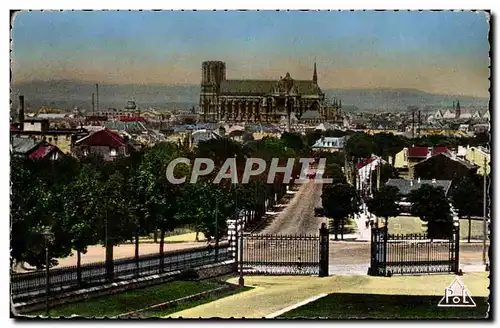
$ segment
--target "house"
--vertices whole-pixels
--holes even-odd
[[[463,108],[459,110],[459,116],[456,118],[465,119],[471,119],[473,117],[473,113],[472,110]]]
[[[20,156],[28,158],[34,160],[45,159],[56,160],[65,155],[58,147],[51,144],[45,141],[39,141],[33,138],[11,137],[11,149],[13,156]]]
[[[48,119],[25,119],[23,122],[22,130],[25,131],[34,131],[38,132],[45,131],[49,130],[50,124]]]
[[[213,139],[218,139],[222,137],[215,132],[216,131],[208,130],[196,130],[198,131],[194,131],[191,135],[191,144],[192,148],[197,146],[199,142],[206,141]]]
[[[35,117],[38,119],[57,120],[62,120],[69,117],[72,114],[66,113],[40,113]]]
[[[39,141],[45,141],[49,143],[58,147],[63,153],[67,154],[71,154],[75,141],[89,134],[87,130],[82,128],[76,129],[67,129],[33,130],[28,129],[28,130],[11,130],[11,136],[17,137],[32,138]]]
[[[339,151],[343,149],[346,141],[346,137],[322,137],[316,141],[312,147],[313,152],[314,151],[324,151],[335,152]]]
[[[416,164],[432,156],[444,151],[449,150],[445,147],[434,147],[419,146],[415,147],[403,148],[400,152],[396,153],[394,157],[394,162],[393,166],[399,171],[402,177],[407,177],[411,179],[413,176],[413,172],[412,167]]]
[[[106,128],[95,132],[75,142],[75,154],[79,157],[91,155],[95,155],[102,156],[105,161],[110,161],[119,157],[128,156],[132,148],[124,138],[118,134]]]
[[[456,117],[456,113],[453,111],[449,109],[443,114],[443,119],[455,119]]]
[[[445,151],[439,153],[416,164],[413,167],[415,177],[428,180],[436,179],[441,180],[451,180],[454,184],[465,177],[475,175],[478,167],[472,163],[464,159],[449,151]]]
[[[477,110],[473,113],[472,118],[475,119],[481,119],[482,117],[479,111]]]
[[[442,120],[443,118],[443,114],[439,108],[434,115],[432,115],[434,120]]]
[[[404,197],[410,194],[411,191],[419,189],[422,185],[427,184],[437,187],[442,187],[447,196],[452,186],[452,181],[448,180],[439,180],[435,179],[429,180],[418,179],[416,180],[394,179],[390,178],[386,183],[387,186],[394,186],[398,188],[400,194]]]
[[[465,132],[469,131],[469,124],[460,124],[458,128],[459,131],[463,131]]]
[[[472,129],[474,133],[484,133],[489,131],[490,129],[490,124],[488,123],[478,123],[480,124],[475,124],[472,128]]]
[[[372,177],[372,172],[376,170],[378,166],[382,164],[388,163],[380,157],[375,155],[373,155],[368,158],[364,159],[359,163],[355,166],[357,174],[356,185],[356,189],[361,191],[362,190],[371,190],[371,186],[375,186],[377,181],[371,181]]]
[[[488,120],[489,122],[490,118],[490,111],[488,110],[486,110],[482,116],[482,118]]]
[[[390,179],[386,182],[386,186],[393,186],[398,188],[399,192],[402,196],[401,202],[398,204],[401,206],[401,210],[402,214],[406,214],[410,213],[411,203],[407,203],[407,197],[411,191],[419,189],[422,185],[427,184],[431,185],[435,187],[439,187],[443,188],[445,195],[448,196],[452,185],[452,181],[448,180],[438,180],[434,179],[430,180],[425,180],[419,179],[415,180],[395,179]]]
[[[490,151],[483,147],[467,147],[465,158],[467,160],[478,167],[477,173],[483,176],[484,172],[485,163],[486,161],[486,174],[490,174],[491,170],[490,165],[490,160],[491,156]]]

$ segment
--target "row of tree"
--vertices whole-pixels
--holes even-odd
[[[113,274],[113,246],[131,240],[135,240],[135,256],[138,264],[139,250],[139,237],[160,230],[159,253],[163,254],[165,233],[185,224],[192,224],[210,240],[217,242],[227,233],[227,219],[235,217],[236,213],[243,212],[249,220],[259,219],[265,212],[266,208],[273,205],[286,194],[286,186],[294,181],[283,182],[283,175],[277,175],[273,183],[267,183],[267,176],[272,158],[280,158],[279,166],[284,166],[289,158],[296,158],[304,150],[286,139],[266,138],[241,144],[226,138],[201,142],[193,152],[182,145],[163,143],[112,162],[105,162],[95,156],[79,161],[69,156],[56,161],[44,160],[33,161],[23,158],[11,157],[11,258],[13,262],[25,262],[38,268],[43,268],[45,264],[44,241],[43,232],[48,230],[55,236],[50,245],[51,266],[57,264],[57,259],[69,256],[74,250],[77,254],[78,273],[82,254],[86,252],[88,246],[100,244],[106,247],[106,261],[108,276]],[[192,164],[195,158],[211,158],[215,163],[215,169],[210,175],[201,177],[196,184],[171,184],[166,177],[166,168],[171,161],[179,157],[188,157]],[[226,178],[219,184],[214,184],[213,180],[227,158],[236,158],[238,181],[242,179],[246,158],[263,158],[267,164],[266,171],[261,175],[251,177],[249,184],[233,184]],[[191,169],[188,165],[181,164],[177,165],[173,175],[190,177]],[[300,170],[300,162],[296,161],[292,178],[298,177]]]

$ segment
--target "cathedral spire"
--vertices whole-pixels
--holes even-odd
[[[317,72],[316,61],[314,63],[313,81],[314,82],[312,83],[317,84],[318,80],[317,76]]]

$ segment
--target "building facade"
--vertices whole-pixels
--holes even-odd
[[[341,109],[340,102],[335,101],[333,105],[328,106],[325,100],[325,96],[318,84],[316,64],[314,66],[313,76],[311,80],[294,80],[289,73],[277,80],[226,80],[226,64],[221,61],[207,61],[202,63],[202,75],[200,99],[201,120],[214,122],[218,121],[235,122],[261,122],[276,123],[292,114],[299,118],[308,111],[318,113],[322,120],[336,119]]]

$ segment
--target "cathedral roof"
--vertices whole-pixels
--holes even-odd
[[[316,110],[308,110],[304,112],[300,118],[300,120],[305,120],[318,119],[322,118],[321,114]]]
[[[279,81],[275,80],[221,80],[220,93],[223,95],[256,95],[261,96],[271,94]],[[322,94],[321,89],[311,80],[293,80],[293,85],[297,90],[300,95],[317,95]]]

